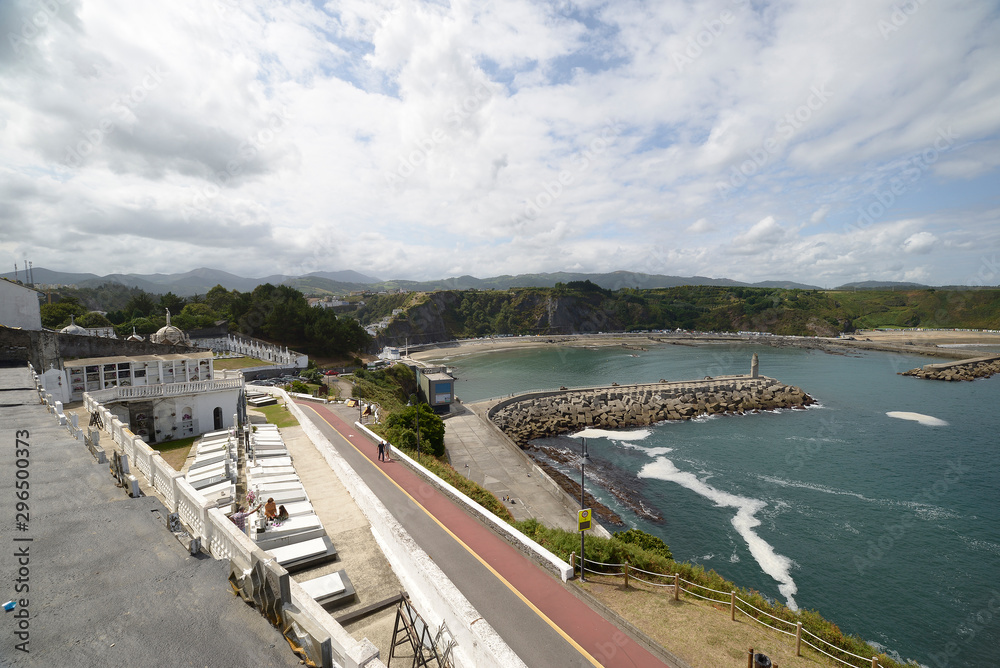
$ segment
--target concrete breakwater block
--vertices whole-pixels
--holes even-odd
[[[900,373],[899,375],[912,376],[924,379],[951,381],[970,381],[979,378],[986,378],[1000,372],[1000,358],[970,360],[969,361],[927,365]]]
[[[556,435],[589,427],[618,428],[644,426],[668,420],[689,420],[700,415],[735,413],[782,408],[803,408],[816,402],[799,387],[789,386],[769,377],[720,379],[651,385],[618,386],[612,389],[569,390],[515,400],[492,413],[491,418],[514,442],[523,445],[535,438]]]

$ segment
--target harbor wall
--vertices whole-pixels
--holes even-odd
[[[816,401],[798,387],[786,385],[775,379],[763,376],[755,378],[743,375],[712,378],[697,381],[665,382],[622,386],[614,385],[596,388],[564,389],[518,395],[501,400],[488,411],[488,417],[517,444],[523,447],[532,439],[576,431],[589,427],[612,429],[645,426],[668,420],[689,420],[700,415],[734,414],[782,408],[804,408]]]
[[[1000,355],[993,355],[973,359],[947,363],[931,364],[899,373],[900,375],[913,376],[926,379],[953,381],[973,380],[988,377],[1000,372]]]

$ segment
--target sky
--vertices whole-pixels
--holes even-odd
[[[425,279],[547,272],[634,272],[756,281],[787,280],[829,287],[852,281],[875,280],[967,285],[1000,285],[1000,2],[968,0],[799,0],[422,2],[251,0],[3,0],[0,5],[0,263],[6,273],[28,258],[36,268],[95,273],[177,273],[206,266],[249,277],[351,269],[383,279]]]

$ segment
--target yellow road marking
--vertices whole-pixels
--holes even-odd
[[[350,441],[312,407],[300,405],[301,408],[309,408],[316,416],[333,429],[336,434],[346,443],[352,447],[404,494],[433,521],[437,524],[496,577],[521,600],[538,615],[555,631],[582,654],[591,664],[598,667],[602,665],[597,660],[545,614],[479,555],[439,520],[383,470],[374,464],[354,443]]]

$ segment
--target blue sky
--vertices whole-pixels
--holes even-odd
[[[0,259],[11,269],[26,256],[36,265],[64,271],[170,273],[207,265],[247,276],[349,269],[380,277],[417,279],[562,271],[616,271],[805,282],[830,287],[854,280],[916,281],[931,284],[999,284],[1000,226],[1000,9],[996,2],[910,0],[630,2],[302,2],[67,0],[14,0],[0,4]]]

